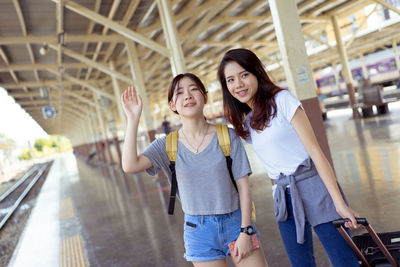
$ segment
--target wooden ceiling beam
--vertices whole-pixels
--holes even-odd
[[[134,0],[136,1],[130,1],[130,3],[124,16],[121,22],[120,21],[121,25],[126,26],[128,25],[132,17],[135,12],[140,1],[138,0]],[[108,49],[104,58],[105,60],[103,61],[108,62],[117,44],[116,43],[112,43]],[[127,39],[123,40],[126,41],[126,40]]]
[[[400,9],[397,8],[383,0],[373,0],[377,3],[383,6],[384,8],[389,9],[394,12],[400,15]]]
[[[85,87],[93,92],[104,96],[108,98],[112,101],[114,101],[114,97],[113,95],[103,91],[98,88],[94,85],[86,81],[81,80],[69,75],[65,73],[63,75],[64,79],[65,78],[71,82],[72,82],[78,85]],[[48,69],[46,70],[58,76],[61,75],[58,71],[52,69]]]
[[[45,86],[56,88],[58,87],[58,82],[56,81],[29,81],[31,82],[27,82],[7,83],[0,83],[0,87],[11,90],[16,89],[20,89],[25,87],[28,88],[37,88]],[[72,82],[62,81],[60,85],[65,86],[69,86],[71,83]]]
[[[93,34],[92,33],[96,23],[92,20],[89,20],[89,23],[86,36],[87,35]],[[95,4],[94,5],[94,12],[99,13],[100,8],[101,4],[101,0],[96,0]],[[85,37],[84,39],[84,43],[81,54],[86,54],[89,42]],[[79,69],[76,75],[76,78],[79,80],[82,72],[82,69]],[[102,37],[104,36],[100,35],[98,36],[102,36]]]
[[[119,23],[123,26],[127,26],[129,23],[140,1],[138,0],[134,1],[130,1],[130,3],[127,9],[121,22]],[[117,45],[117,43],[111,43],[106,52],[103,59],[103,61],[106,65],[108,63]],[[97,77],[98,79],[101,74],[102,73],[98,72]]]
[[[72,1],[65,2],[65,7],[74,12],[81,15],[102,25],[107,27],[131,40],[139,43],[169,58],[169,52],[167,48],[157,43],[152,40],[147,38],[142,35],[123,26],[118,23],[111,20],[87,8]],[[62,0],[50,0],[56,3]]]
[[[0,72],[17,71],[29,71],[38,70],[42,69],[42,70],[50,68],[55,70],[58,66],[58,64],[43,64],[35,63],[33,64],[9,64],[8,66],[4,67],[0,67]],[[63,64],[63,69],[74,69],[87,67],[87,64],[81,63],[67,63]]]
[[[88,65],[88,66],[96,68],[100,70],[108,75],[113,76],[117,78],[130,84],[132,84],[133,81],[128,77],[119,73],[119,72],[111,70],[106,66],[90,59],[84,56],[82,56],[75,52],[71,50],[64,47],[60,47],[56,45],[50,44],[48,46],[53,49],[57,51],[57,50],[61,50],[64,54],[69,56],[79,61]]]
[[[109,13],[107,17],[108,19],[112,20],[120,3],[120,0],[114,0],[110,9]],[[96,61],[100,51],[103,44],[103,42],[98,42],[96,45],[95,52],[93,55],[92,60],[95,61]],[[92,67],[89,67],[86,73],[86,76],[84,80],[88,80],[90,76],[92,71]],[[106,35],[108,31],[108,27],[106,26],[104,26],[102,30],[101,36],[102,35]]]
[[[74,43],[97,42],[122,43],[127,40],[127,38],[118,34],[114,34],[102,35],[98,34],[78,35],[73,35],[65,33],[64,39],[64,43]],[[13,45],[17,44],[50,43],[56,44],[58,40],[56,36],[50,35],[46,36],[29,35],[25,36],[0,36],[0,45]]]
[[[184,41],[183,39],[184,46],[186,46],[190,45],[193,41],[197,39],[200,33],[207,27],[210,20],[213,19],[216,14],[217,14],[222,10],[226,9],[227,4],[228,5],[230,1],[224,0],[219,0],[221,1],[214,2],[214,4],[201,21],[193,28],[191,28],[189,36],[185,36]]]
[[[21,7],[19,3],[19,0],[13,0],[13,3],[17,13],[17,15],[20,25],[23,35],[23,36],[27,36],[27,32],[25,20],[22,12]],[[35,65],[35,60],[33,52],[31,47],[30,44],[26,44],[26,45],[30,59],[33,65],[34,63]],[[40,79],[37,70],[34,70],[34,74],[37,81],[41,80]]]
[[[3,60],[5,62],[6,66],[9,66],[10,64],[10,62],[7,55],[6,55],[4,51],[0,46],[0,56]],[[16,83],[18,83],[19,82],[17,77],[14,71],[12,70],[10,70],[10,74]]]

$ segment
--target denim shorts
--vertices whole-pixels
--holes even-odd
[[[221,259],[225,259],[230,253],[228,245],[231,242],[236,240],[240,234],[241,220],[241,210],[239,209],[231,213],[218,215],[191,215],[185,214],[184,230],[185,258],[189,262],[197,261],[201,262],[210,261]],[[258,237],[259,235],[253,222],[252,223]]]

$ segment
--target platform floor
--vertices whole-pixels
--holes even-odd
[[[55,160],[51,170],[9,266],[189,266],[183,257],[184,250],[182,237],[183,231],[183,215],[178,204],[174,216],[167,215],[166,208],[169,191],[169,186],[165,179],[150,177],[146,174],[126,175],[117,167],[90,166],[81,160],[77,160],[70,152]],[[355,121],[351,119],[350,110],[329,113],[329,118],[325,123],[336,173],[351,206],[370,221],[376,231],[400,231],[400,104],[389,106],[391,112],[387,115]],[[263,169],[251,148],[246,145],[253,172],[251,182],[255,204],[257,208],[257,226],[261,235],[261,242],[270,266],[289,266],[273,215],[271,187]],[[318,266],[330,266],[329,261],[315,235],[315,253]]]

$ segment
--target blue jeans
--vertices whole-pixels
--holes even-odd
[[[185,258],[188,261],[211,261],[221,259],[225,259],[230,253],[228,245],[231,242],[236,240],[240,234],[241,220],[241,210],[239,209],[231,213],[218,215],[193,215],[185,214],[184,232]],[[252,224],[256,232],[257,236],[259,235],[253,223]]]
[[[286,190],[286,198],[288,213],[288,217],[286,221],[282,222],[278,222],[280,233],[289,259],[292,266],[301,267],[309,267],[316,266],[313,249],[312,231],[310,223],[308,222],[306,217],[304,236],[305,242],[302,244],[298,244],[296,240],[296,232],[290,193],[289,187]],[[314,230],[325,249],[331,262],[334,267],[351,267],[353,266],[358,267],[360,266],[356,257],[350,246],[345,241],[332,223],[328,222],[314,226]],[[348,233],[350,232],[346,229]]]

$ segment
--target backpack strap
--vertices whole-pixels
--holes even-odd
[[[238,192],[238,190],[236,182],[233,175],[232,168],[232,159],[230,156],[230,142],[229,131],[227,125],[223,124],[218,124],[216,125],[218,140],[219,144],[225,156],[227,165],[231,180],[237,192]],[[255,223],[256,218],[255,207],[254,202],[252,202],[252,219]]]
[[[176,130],[167,135],[166,140],[166,152],[170,162],[175,162],[177,153],[177,144],[178,134],[177,130]]]
[[[222,124],[218,124],[216,125],[218,140],[219,144],[223,152],[225,157],[230,157],[230,140],[229,133],[227,125]]]
[[[238,192],[238,189],[235,181],[233,176],[232,167],[232,159],[230,156],[230,142],[229,131],[227,125],[223,124],[218,124],[216,125],[218,140],[219,144],[222,150],[226,160],[227,165],[231,180],[237,192]]]
[[[174,208],[176,196],[177,188],[177,183],[175,167],[175,163],[177,152],[177,147],[178,131],[176,130],[167,135],[166,140],[166,151],[168,158],[170,162],[169,168],[170,168],[172,175],[170,198],[168,210],[168,214],[172,215],[174,212]]]

